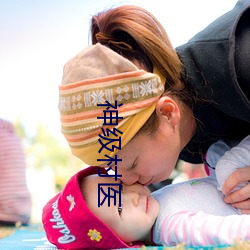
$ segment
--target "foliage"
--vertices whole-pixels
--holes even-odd
[[[39,169],[47,167],[52,167],[55,176],[56,186],[59,191],[62,187],[73,174],[84,167],[82,162],[77,158],[73,156],[68,145],[65,140],[61,139],[55,137],[45,125],[41,124],[38,125],[34,136],[28,136],[20,120],[15,123],[15,126],[17,133],[21,138],[23,142],[26,154],[27,166],[32,168]]]

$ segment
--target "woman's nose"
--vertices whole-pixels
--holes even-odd
[[[127,173],[123,174],[122,171],[118,173],[122,175],[120,178],[123,183],[125,183],[125,185],[131,185],[135,183],[139,180],[139,175],[137,174],[131,173]]]

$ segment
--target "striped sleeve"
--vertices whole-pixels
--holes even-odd
[[[17,136],[11,123],[0,119],[0,222],[17,222],[28,223],[30,218],[31,208],[31,199],[30,194],[27,187],[26,180],[26,168],[25,157],[22,146],[20,138]]]
[[[161,244],[169,246],[183,243],[189,246],[202,246],[226,244],[233,244],[237,240],[250,240],[250,215],[240,215],[218,216],[208,214],[201,212],[179,211],[173,211],[168,214],[163,221],[161,228]]]

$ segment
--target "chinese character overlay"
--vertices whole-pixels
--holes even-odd
[[[108,198],[108,206],[110,206],[110,199],[113,198],[114,200],[114,205],[116,205],[117,194],[119,194],[119,206],[121,206],[121,183],[116,184],[112,183],[98,183],[98,207],[102,206],[106,199]],[[110,151],[114,152],[115,148],[121,151],[121,137],[118,135],[123,133],[114,127],[112,132],[108,127],[106,131],[102,128],[103,135],[99,134],[99,138],[98,140],[101,145],[101,147],[98,152],[100,153],[104,148]],[[114,106],[105,100],[106,104],[97,104],[97,106],[103,106],[107,107],[106,110],[103,110],[104,116],[102,117],[97,117],[97,119],[103,119],[104,121],[103,125],[111,125],[113,126],[118,125],[118,120],[124,118],[118,116],[118,110],[111,110],[109,108],[116,109],[124,104],[117,105],[117,100]],[[101,174],[98,168],[98,175],[101,177],[115,177],[115,181],[117,181],[117,178],[123,176],[117,174],[117,162],[123,160],[117,158],[117,155],[111,157],[106,154],[106,159],[97,159],[97,161],[106,161],[108,166],[115,165],[115,167],[108,167],[107,172],[113,170],[115,174]],[[105,193],[102,186],[108,186],[108,193]],[[104,197],[102,201],[100,201],[100,192],[104,193]],[[111,134],[119,138],[109,138],[110,134]],[[113,186],[119,186],[118,190],[113,188]],[[118,142],[118,146],[113,144]]]
[[[117,194],[119,194],[119,205],[117,206],[121,206],[121,183],[98,183],[98,207],[102,206],[106,199],[108,198],[108,206],[110,206],[110,199],[114,199],[114,204],[116,207],[117,199]],[[104,189],[103,191],[103,186],[108,186],[108,193],[105,193]],[[102,201],[100,199],[100,193],[101,191],[104,195],[104,197]],[[114,187],[118,187],[118,190],[113,188]]]
[[[108,169],[106,169],[108,173],[111,169],[114,171],[114,174],[100,174],[100,169],[98,169],[98,175],[101,177],[115,177],[116,182],[117,181],[117,177],[121,177],[123,175],[118,175],[117,171],[117,167],[116,164],[113,170],[110,166]],[[117,159],[120,160],[121,162],[121,159]]]
[[[102,117],[97,117],[97,119],[103,119],[104,121],[103,125],[118,125],[118,121],[119,119],[123,119],[123,117],[119,117],[118,114],[118,110],[109,110],[110,108],[117,109],[117,106],[119,107],[123,105],[124,104],[121,104],[117,105],[117,100],[116,102],[115,100],[115,106],[114,106],[107,101],[104,101],[108,104],[97,104],[97,106],[107,106],[106,110],[103,110],[104,116]]]
[[[107,135],[105,132],[103,128],[102,129],[104,136],[99,134],[99,137],[102,138],[97,140],[101,143],[101,147],[98,152],[100,153],[103,149],[104,148],[108,150],[113,152],[116,147],[119,150],[121,150],[121,139],[120,135],[117,139],[115,138],[109,138],[109,133],[110,133],[116,136],[117,138],[118,134],[116,134],[116,131],[122,134],[122,132],[115,128],[114,128],[112,132],[110,129],[107,129]],[[116,143],[114,142],[118,142],[118,146],[112,144],[109,148],[108,145],[112,143]],[[106,142],[101,141],[103,140],[106,140]]]

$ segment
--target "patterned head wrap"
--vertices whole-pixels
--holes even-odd
[[[59,107],[61,118],[62,131],[70,146],[73,154],[89,165],[102,165],[104,162],[96,160],[112,157],[122,148],[126,145],[145,123],[154,111],[157,101],[164,91],[164,87],[165,79],[157,74],[150,73],[139,69],[131,62],[105,46],[98,43],[83,50],[77,55],[65,64],[62,83],[59,87],[60,98],[59,99]],[[104,109],[111,115],[112,110],[118,111],[118,116],[123,118],[118,120],[117,124],[107,125],[104,124]],[[110,109],[105,106],[97,106],[100,104],[106,104],[107,100],[113,107],[117,101],[117,107]]]

